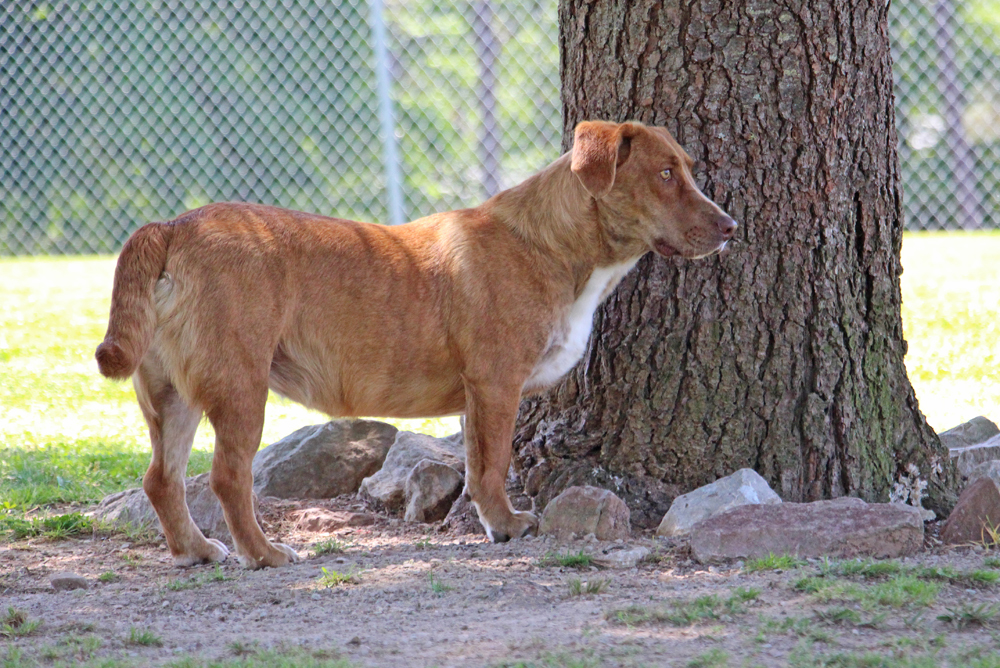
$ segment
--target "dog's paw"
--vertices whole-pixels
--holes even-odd
[[[504,523],[503,527],[495,527],[488,525],[484,522],[487,534],[491,542],[498,543],[503,543],[508,541],[513,538],[519,538],[528,535],[537,535],[538,521],[534,514],[524,511],[517,511],[513,513],[508,521]]]
[[[287,545],[279,543],[270,543],[271,549],[262,558],[250,558],[243,554],[238,554],[237,559],[242,567],[252,570],[268,567],[279,567],[300,561],[301,558],[295,550]]]
[[[173,556],[174,565],[178,567],[184,568],[206,563],[220,562],[225,561],[229,554],[228,548],[222,543],[215,539],[206,539],[206,543],[201,549],[196,552],[177,555]]]

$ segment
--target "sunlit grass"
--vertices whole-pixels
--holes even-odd
[[[932,427],[941,432],[980,414],[996,422],[1000,421],[1000,232],[906,233],[902,248],[902,282],[904,335],[909,344],[906,366],[921,408]]]

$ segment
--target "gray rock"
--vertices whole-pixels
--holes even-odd
[[[980,443],[949,449],[950,457],[955,460],[959,474],[967,481],[972,481],[973,472],[980,464],[994,460],[1000,459],[1000,435],[996,435]]]
[[[1000,527],[1000,489],[993,479],[985,477],[974,481],[963,491],[942,530],[941,537],[946,544],[974,543],[983,542],[988,544],[992,542],[991,532]]]
[[[440,462],[424,459],[417,463],[407,478],[404,490],[406,501],[404,520],[418,522],[434,522],[445,518],[456,498],[461,494],[463,483],[463,476],[454,468]]]
[[[68,572],[61,572],[52,575],[49,579],[50,583],[54,590],[59,591],[66,591],[78,589],[87,589],[89,586],[88,580],[84,577],[74,573]]]
[[[328,498],[356,492],[364,478],[378,471],[395,439],[398,431],[394,426],[380,422],[367,420],[335,420],[328,423],[304,427],[258,452],[253,461],[254,489],[258,495],[282,498]]]
[[[705,520],[692,527],[690,542],[694,558],[701,563],[722,559],[762,557],[771,554],[788,554],[804,557],[827,556],[841,558],[859,557],[890,558],[914,554],[922,548],[924,526],[919,509],[901,504],[869,504],[857,498],[842,497],[834,500],[805,503],[787,503],[768,505],[743,505]]]
[[[969,478],[968,482],[971,483],[981,478],[991,478],[1000,488],[1000,460],[990,460],[979,464],[972,468],[969,474]]]
[[[971,420],[939,434],[942,445],[950,449],[961,448],[982,443],[999,434],[1000,430],[996,424],[983,416],[977,416]]]
[[[185,479],[186,499],[192,519],[206,537],[217,539],[232,547],[232,538],[227,527],[221,505],[209,485],[209,472]],[[162,532],[157,516],[144,491],[139,487],[111,495],[102,500],[93,513],[94,517],[116,526],[129,525],[135,528],[156,528]],[[257,495],[253,494],[254,509],[258,523],[263,524],[259,513]]]
[[[440,463],[456,470],[460,475],[464,475],[465,455],[464,442],[461,433],[444,438],[437,438],[422,434],[402,431],[397,434],[394,442],[390,448],[381,469],[361,482],[359,493],[365,499],[390,512],[401,512],[407,503],[406,490],[407,480],[415,467],[423,460]]]
[[[442,529],[457,535],[485,535],[485,530],[478,518],[478,513],[468,494],[460,493],[452,505],[442,524]]]
[[[593,560],[596,565],[606,568],[619,569],[626,569],[635,567],[640,561],[650,554],[650,550],[643,546],[614,546],[605,552],[599,552],[595,554]]]
[[[750,504],[779,504],[783,501],[768,485],[762,477],[750,468],[744,468],[728,476],[675,498],[655,533],[660,536],[675,536],[687,534],[696,523],[732,508]]]
[[[543,535],[551,535],[561,539],[584,536],[593,533],[598,540],[628,539],[631,531],[629,510],[625,503],[613,493],[607,490],[590,486],[574,486],[566,489],[547,505],[540,520],[539,533]]]

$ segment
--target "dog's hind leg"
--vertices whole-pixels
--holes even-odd
[[[465,428],[466,450],[466,490],[477,509],[480,520],[492,542],[502,542],[534,532],[537,528],[537,521],[533,513],[514,510],[505,491],[505,484],[511,459],[511,443],[520,400],[520,387],[506,388],[470,384],[466,381],[466,417]]]
[[[252,461],[261,441],[267,395],[266,373],[258,383],[247,382],[252,373],[248,372],[242,376],[243,385],[237,380],[221,390],[218,396],[225,399],[205,409],[216,433],[216,445],[210,477],[211,488],[219,499],[237,550],[237,556],[243,566],[254,569],[270,566],[280,566],[299,560],[297,553],[289,546],[268,541],[256,519],[252,502]]]
[[[175,564],[184,567],[200,563],[223,561],[230,551],[218,540],[206,539],[191,518],[186,502],[184,478],[193,441],[202,412],[185,402],[170,382],[154,355],[147,355],[134,376],[134,381],[140,406],[149,428],[152,447],[152,459],[143,481],[143,487],[159,519]]]

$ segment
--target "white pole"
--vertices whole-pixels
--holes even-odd
[[[371,21],[376,62],[377,92],[379,99],[379,114],[383,146],[383,156],[388,203],[389,223],[395,225],[405,222],[402,195],[402,180],[395,129],[394,112],[391,94],[391,77],[386,40],[386,32],[383,15],[383,0],[371,0]]]

